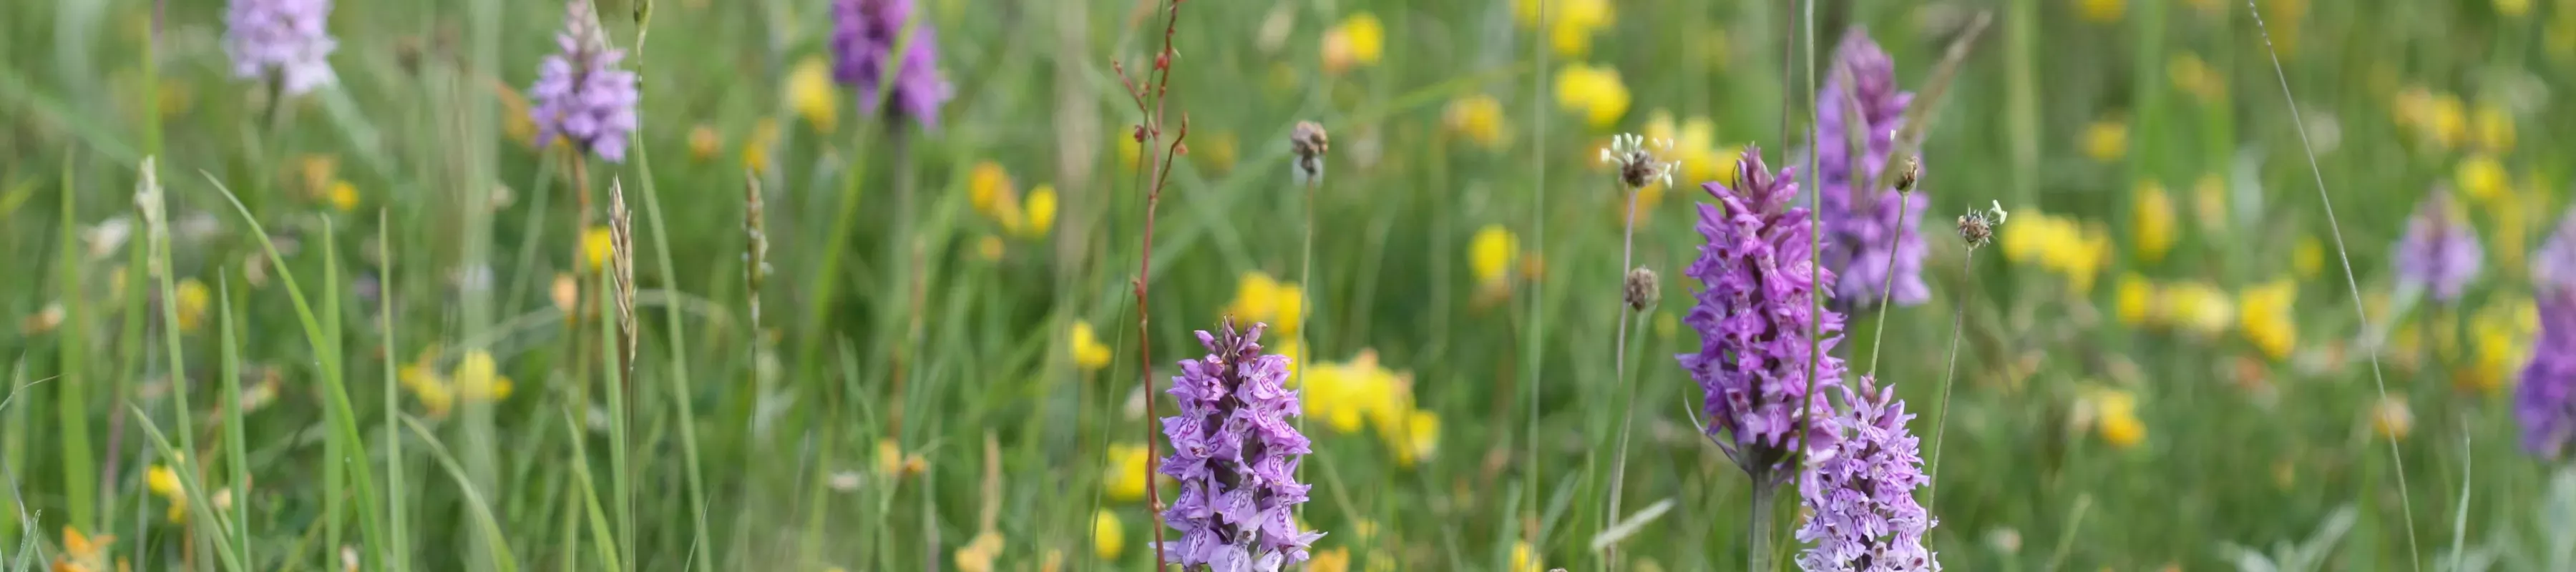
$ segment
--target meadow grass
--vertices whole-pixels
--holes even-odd
[[[1701,390],[1667,357],[1699,348],[1686,325],[1700,180],[1614,193],[1595,152],[1613,135],[1709,120],[1679,158],[1759,144],[1773,165],[1800,163],[1833,39],[1861,24],[1894,56],[1900,85],[1916,93],[1897,157],[1921,156],[1929,303],[1855,312],[1834,353],[1903,388],[1936,479],[1930,543],[1949,570],[2206,569],[2265,563],[2326,569],[2550,570],[2575,564],[2576,479],[2521,450],[2510,390],[2535,345],[2529,260],[2563,209],[2573,165],[2553,157],[2567,114],[2550,94],[2575,68],[2576,4],[2040,1],[1862,2],[1516,2],[1191,3],[1168,28],[1156,3],[923,0],[898,44],[935,29],[940,69],[956,89],[933,129],[883,116],[846,85],[800,90],[798,66],[832,58],[827,0],[596,0],[610,37],[642,77],[642,124],[623,163],[524,140],[525,92],[564,14],[558,3],[341,1],[331,14],[337,84],[296,98],[230,73],[221,2],[11,2],[0,14],[0,206],[0,356],[12,368],[0,407],[0,569],[290,570],[677,570],[1148,569],[1155,519],[1144,496],[1174,496],[1113,451],[1146,446],[1171,375],[1261,273],[1299,287],[1297,340],[1314,495],[1298,519],[1323,532],[1316,569],[1737,570],[1758,552],[1789,561],[1795,510],[1748,522],[1752,486],[1700,431]],[[2395,300],[2390,248],[2420,196],[2445,184],[2468,198],[2487,270],[2457,303]],[[1143,101],[1120,82],[1159,54],[1167,29],[1176,73],[1152,101],[1176,123],[1153,142],[1127,142]],[[1305,119],[1331,130],[1328,181],[1295,184],[1290,134]],[[1618,70],[1618,110],[1597,121],[1563,83],[1577,65]],[[1966,249],[1948,221],[1994,201],[2013,214],[1994,247]],[[1628,267],[1656,269],[1664,301],[1636,311],[1616,307]],[[1112,360],[1086,366],[1069,328],[1088,323]],[[1496,262],[1471,245],[1492,224],[1517,243]],[[1335,421],[1361,402],[1396,404],[1390,420]],[[64,530],[115,541],[82,555]],[[1481,96],[1503,110],[1488,118],[1458,111]],[[2289,301],[2258,295],[2287,280]]]

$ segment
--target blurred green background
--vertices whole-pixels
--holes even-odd
[[[1300,357],[1307,411],[1317,570],[1602,570],[1612,543],[1620,570],[1741,570],[1748,549],[1795,551],[1789,511],[1765,547],[1745,541],[1746,479],[1691,425],[1701,392],[1669,357],[1700,343],[1676,318],[1688,310],[1697,182],[1730,178],[1737,149],[1757,144],[1777,168],[1806,140],[1811,83],[1842,35],[1864,29],[1891,53],[1906,90],[1943,82],[1923,143],[1927,304],[1855,315],[1838,353],[1897,385],[1928,452],[1945,417],[1932,544],[1949,570],[2576,569],[2576,478],[2522,452],[2508,400],[2537,333],[2528,255],[2566,207],[2563,87],[2576,69],[2576,1],[2257,1],[2281,74],[2245,3],[2063,0],[1737,2],[1553,0],[1543,20],[1531,0],[1187,2],[1180,12],[1168,108],[1190,125],[1145,253],[1136,110],[1111,63],[1147,67],[1164,26],[1150,1],[929,0],[918,6],[955,93],[932,130],[878,120],[831,80],[827,0],[656,0],[597,0],[611,39],[642,78],[642,129],[623,164],[536,146],[523,95],[563,18],[557,2],[341,2],[330,11],[338,84],[292,99],[230,74],[221,1],[23,0],[0,6],[0,258],[0,356],[13,391],[0,409],[0,464],[16,514],[0,525],[0,569],[203,569],[1092,570],[1148,566],[1139,344],[1150,345],[1159,387],[1225,314],[1273,323],[1272,346]],[[2389,252],[2419,200],[2446,187],[2479,233],[2487,269],[2456,304],[2397,295]],[[1675,139],[1685,185],[1640,193],[1636,263],[1661,271],[1663,299],[1619,339],[1623,200],[1595,152],[1622,131]],[[623,370],[602,275],[611,182],[636,206],[637,354]],[[1331,131],[1327,174],[1311,196],[1289,176],[1291,125],[1304,119]],[[135,201],[147,156],[169,203],[166,282]],[[1995,247],[1967,251],[1952,218],[1993,203],[2012,212]],[[764,202],[767,274],[747,282],[746,180]],[[1152,257],[1150,321],[1140,336],[1134,287],[1140,254]],[[2299,130],[2304,127],[2335,210],[2325,211]]]

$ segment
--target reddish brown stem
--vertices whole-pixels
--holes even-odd
[[[1162,48],[1153,61],[1149,83],[1136,81],[1127,74],[1123,65],[1113,61],[1113,67],[1143,117],[1134,134],[1142,148],[1148,151],[1138,168],[1139,184],[1147,187],[1147,194],[1138,273],[1132,284],[1136,299],[1139,329],[1140,382],[1144,393],[1147,458],[1146,485],[1152,512],[1152,530],[1155,553],[1155,570],[1161,570],[1167,564],[1162,517],[1164,507],[1155,475],[1158,463],[1155,403],[1149,323],[1149,284],[1154,215],[1173,164],[1186,149],[1183,145],[1188,127],[1186,113],[1168,145],[1162,145],[1163,114],[1174,52],[1172,46],[1181,0],[1169,0]],[[1158,146],[1164,148],[1159,157],[1150,151]]]

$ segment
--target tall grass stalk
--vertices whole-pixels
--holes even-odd
[[[1963,299],[1955,310],[1953,328],[1950,335],[1952,342],[1948,355],[1944,378],[1941,384],[1941,394],[1937,417],[1933,422],[1934,432],[1927,466],[1924,507],[1937,510],[1936,503],[1942,454],[1956,371],[1956,365],[1966,306]],[[1971,247],[1962,260],[1963,275],[1972,276],[1973,268],[1972,264],[1975,248]]]
[[[1542,505],[1539,482],[1542,478],[1538,428],[1544,326],[1543,274],[1528,276],[1528,327],[1520,350],[1528,404],[1525,425],[1521,433],[1526,451],[1523,459],[1527,512],[1536,513]],[[1546,178],[1548,100],[1546,89],[1549,72],[1549,42],[1534,39],[1529,43],[1537,61],[1537,70],[1533,73],[1531,101],[1534,128],[1530,147],[1532,151],[1532,242],[1527,256],[1538,258],[1543,263],[1546,244],[1547,187]],[[1538,2],[1535,30],[1550,30],[1554,15],[1549,9],[1551,2]],[[1523,532],[1542,555],[1544,550],[1544,530]],[[1512,521],[1518,523],[1520,515],[1514,514]]]
[[[88,409],[87,378],[90,313],[81,268],[84,258],[77,232],[79,226],[75,211],[78,201],[74,159],[67,153],[61,175],[57,273],[59,282],[57,295],[65,301],[67,312],[61,342],[57,342],[61,370],[55,398],[60,444],[60,458],[68,526],[96,533],[95,504],[99,497],[96,462],[89,435],[91,414]],[[30,527],[26,534],[40,536],[41,532]]]
[[[407,572],[410,568],[408,525],[405,507],[411,498],[404,478],[407,471],[401,440],[398,370],[397,317],[395,310],[395,251],[389,239],[389,216],[380,208],[378,220],[378,244],[383,245],[379,276],[380,348],[387,362],[383,370],[383,437],[387,467],[387,510],[390,533],[385,551],[389,556],[386,568],[395,572]],[[227,438],[235,449],[236,462],[242,459],[239,442],[238,375],[233,366],[233,334],[228,293],[224,300],[227,394],[234,397],[227,411]],[[247,495],[247,474],[241,474],[235,480]],[[246,523],[248,502],[237,502],[243,512]],[[247,535],[243,537],[244,555],[249,555]]]
[[[2248,11],[2262,37],[2284,97],[2292,126],[2297,133],[2334,240],[2337,256],[2345,275],[2349,294],[2355,302],[2363,299],[2338,220],[2309,136],[2278,54],[2255,0],[2247,0]],[[2412,569],[2420,570],[2422,566],[2403,459],[2396,439],[2385,439],[2394,472],[2395,471],[2408,547],[2408,562]],[[2381,403],[2387,400],[2386,384],[2379,359],[2379,347],[2366,347],[2375,390]],[[2372,329],[2364,304],[2354,303],[2351,307],[2362,330],[2368,331]]]
[[[158,443],[170,460],[170,469],[181,476],[191,502],[200,507],[213,507],[206,499],[199,470],[204,459],[195,446],[195,428],[188,396],[183,339],[171,260],[166,196],[158,180],[154,161],[148,158],[142,164],[135,200],[146,228],[145,243],[155,284],[160,297],[162,342],[167,353],[167,368],[173,413],[178,435],[177,453],[170,453],[168,443]],[[220,523],[223,517],[219,511],[208,508],[206,512],[217,514],[212,518],[200,518],[186,527],[191,544],[213,542],[224,555],[224,560],[238,571],[241,563]]]
[[[229,514],[218,514],[216,518],[229,518],[231,537],[222,541],[232,543],[243,562],[258,562],[251,548],[249,511],[250,485],[247,451],[241,399],[239,346],[233,309],[234,303],[229,291],[230,278],[226,277],[218,281],[220,357],[222,439],[229,475],[229,489],[234,501]],[[401,522],[397,516],[393,521],[397,546],[401,535]],[[389,487],[389,498],[399,498],[400,487]],[[210,505],[210,512],[222,510]],[[388,385],[388,396],[394,395]]]

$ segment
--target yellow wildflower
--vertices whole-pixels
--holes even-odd
[[[1015,234],[1021,233],[1024,223],[1024,214],[1017,191],[1007,170],[997,162],[986,160],[978,163],[969,171],[967,186],[970,194],[970,203],[976,211],[994,221],[1006,231]]]
[[[1512,546],[1511,555],[1511,565],[1509,569],[1513,572],[1537,572],[1541,570],[1542,563],[1531,545],[1526,541],[1516,540]]]
[[[766,173],[771,167],[770,147],[778,137],[779,127],[774,119],[762,118],[756,122],[751,135],[744,140],[741,157],[744,167],[756,173]]]
[[[1631,96],[1615,68],[1597,67],[1580,63],[1567,64],[1557,75],[1555,91],[1558,104],[1565,109],[1579,113],[1592,128],[1604,128],[1616,123],[1628,108]]]
[[[297,157],[297,172],[300,176],[302,187],[307,193],[317,193],[325,190],[330,183],[336,180],[336,156],[321,154],[307,154]]]
[[[822,133],[835,132],[840,105],[829,62],[818,54],[801,59],[790,72],[785,92],[790,108],[807,121],[815,131]]]
[[[1511,286],[1509,273],[1520,252],[1516,235],[1500,224],[1488,224],[1480,229],[1471,239],[1469,253],[1471,273],[1483,289],[1496,292],[1507,292]]]
[[[1114,444],[1108,450],[1108,473],[1103,476],[1104,491],[1112,501],[1131,502],[1144,498],[1147,486],[1149,458],[1150,454],[1142,444]]]
[[[1609,0],[1518,0],[1515,7],[1516,18],[1525,29],[1535,29],[1540,23],[1541,1],[1548,3],[1545,11],[1551,48],[1558,56],[1577,57],[1587,55],[1592,37],[1613,23],[1615,14]]]
[[[2275,360],[2287,358],[2295,343],[2297,333],[2292,311],[2297,292],[2297,281],[2289,278],[2282,278],[2246,289],[2240,296],[2239,325],[2247,340]]]
[[[2322,243],[2311,234],[2300,238],[2294,247],[2292,259],[2294,273],[2302,279],[2313,278],[2324,269],[2324,249]]]
[[[2224,76],[2215,71],[2197,55],[2189,52],[2181,52],[2170,58],[2167,67],[2169,81],[2178,89],[2194,97],[2203,103],[2217,103],[2226,101],[2226,85]]]
[[[2468,133],[2468,121],[2465,103],[2455,95],[2443,93],[2432,99],[2422,126],[2423,132],[2442,148],[2448,149],[2465,142]]]
[[[1069,335],[1071,353],[1075,362],[1085,372],[1097,371],[1107,366],[1112,358],[1110,348],[1103,344],[1097,336],[1093,326],[1086,321],[1075,321],[1070,328]]]
[[[1367,12],[1361,12],[1350,16],[1325,32],[1322,42],[1323,67],[1329,73],[1341,73],[1355,67],[1373,65],[1382,59],[1384,48],[1384,27],[1377,17]]]
[[[600,269],[613,253],[614,241],[611,231],[608,227],[594,225],[585,230],[581,238],[581,249],[586,267],[594,271]]]
[[[1103,509],[1096,512],[1092,523],[1095,555],[1105,561],[1116,561],[1123,553],[1123,527],[1120,518],[1112,511]]]
[[[1407,418],[1403,434],[1396,441],[1399,465],[1408,467],[1418,460],[1430,459],[1438,452],[1441,421],[1437,413],[1426,410],[1414,410]]]
[[[1115,138],[1121,165],[1126,169],[1131,170],[1141,168],[1143,159],[1141,147],[1142,143],[1136,140],[1131,131],[1122,129],[1115,134]]]
[[[2271,24],[2272,43],[2284,57],[2294,54],[2299,44],[2300,23],[2308,9],[2308,0],[2264,0],[2262,20]]]
[[[1306,565],[1306,572],[1348,572],[1350,568],[1351,556],[1348,547],[1337,547],[1316,552]]]
[[[2175,214],[2171,199],[2161,185],[2151,181],[2143,181],[2138,184],[2132,209],[2132,236],[2139,259],[2149,263],[2160,261],[2175,241]]]
[[[721,135],[711,126],[704,124],[699,124],[692,127],[688,135],[688,143],[691,157],[693,161],[702,162],[712,159],[721,151]]]
[[[2393,440],[2403,440],[2411,431],[2413,420],[2410,408],[2403,396],[2389,396],[2381,399],[2371,408],[2370,423],[2373,432],[2380,437]]]
[[[493,402],[506,399],[514,389],[512,380],[498,372],[496,360],[487,352],[479,349],[466,352],[452,372],[453,382],[458,396],[473,402]]]
[[[2496,205],[2498,200],[2507,198],[2511,191],[2511,178],[2502,164],[2495,156],[2478,152],[2462,159],[2455,169],[2454,184],[2468,197],[2482,205]]]
[[[994,530],[985,530],[954,552],[954,557],[957,569],[961,572],[993,572],[994,564],[1004,545],[1001,535]]]
[[[177,325],[183,332],[194,331],[203,324],[212,302],[212,291],[203,283],[193,278],[187,278],[179,281],[174,287],[176,318]]]
[[[2236,316],[2236,306],[2227,293],[2215,286],[2205,282],[2186,282],[2167,286],[2161,290],[2158,297],[2160,309],[2165,315],[2164,319],[2175,326],[2206,335],[2214,335],[2225,332]]]
[[[112,535],[89,536],[70,526],[65,526],[62,533],[62,552],[56,555],[51,572],[105,572],[109,570],[107,556],[110,547],[117,538]]]
[[[2126,0],[2075,0],[2079,16],[2085,20],[2097,23],[2111,23],[2117,21],[2124,15]]]
[[[2136,402],[2134,395],[2122,390],[2105,389],[2094,391],[2089,397],[2089,404],[2095,417],[2095,430],[2105,442],[2118,449],[2130,449],[2143,442],[2146,436],[2146,428],[2135,412]]]
[[[2478,104],[2473,113],[2475,142],[2478,147],[2490,153],[2510,153],[2516,140],[2514,118],[2500,105],[2489,101]]]
[[[2471,363],[2454,374],[2453,383],[2456,390],[2491,394],[2501,390],[2525,363],[2532,341],[2538,330],[2537,308],[2533,300],[2523,299],[2491,303],[2471,317],[2470,337],[2474,345]]]
[[[904,453],[897,442],[890,438],[881,438],[876,445],[875,469],[880,475],[899,476],[918,475],[926,470],[927,466],[926,460],[917,453]]]
[[[357,207],[360,200],[360,195],[353,184],[344,180],[338,180],[330,184],[326,199],[334,209],[344,212],[352,211]]]
[[[1444,112],[1444,126],[1465,139],[1489,150],[1502,150],[1507,142],[1505,114],[1499,99],[1482,93],[1450,101]]]
[[[2106,163],[2116,161],[2124,157],[2127,150],[2129,133],[2128,127],[2122,119],[2114,118],[2104,118],[2091,123],[2086,129],[2083,139],[2083,148],[2086,154],[2094,160]]]
[[[1239,281],[1237,296],[1224,311],[1240,322],[1262,322],[1270,324],[1270,331],[1279,336],[1292,336],[1297,332],[1303,308],[1303,290],[1298,284],[1280,283],[1265,273],[1255,271],[1245,273]]]
[[[1671,158],[1680,162],[1685,186],[1708,181],[1728,181],[1733,179],[1737,149],[1717,146],[1714,122],[1705,116],[1693,117],[1676,124],[1672,115],[1664,110],[1658,109],[1651,112],[1643,133],[1647,138],[1673,141],[1674,145]],[[1640,209],[1644,210],[1650,203],[1640,196]]]
[[[2133,272],[2123,274],[2115,287],[2115,315],[2121,323],[2133,326],[2143,324],[2152,317],[2157,295],[2156,286],[2144,277]]]
[[[2011,229],[2002,233],[2001,246],[2006,258],[2017,262],[2033,263],[2059,274],[2067,279],[2070,289],[2079,293],[2087,292],[2100,269],[2106,264],[2111,245],[2098,226],[2087,226],[2070,219],[2051,216],[2032,208],[2017,209]]]
[[[1044,236],[1050,231],[1056,216],[1058,207],[1058,195],[1052,184],[1040,184],[1032,189],[1023,205],[1025,224],[1021,230],[1024,237],[1034,238]]]
[[[156,464],[149,467],[146,476],[146,485],[150,492],[165,499],[170,505],[166,513],[168,521],[172,523],[185,523],[188,504],[179,475],[172,469],[163,465]]]

